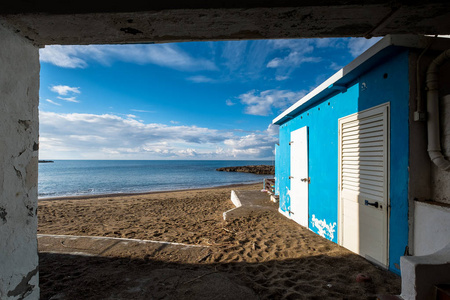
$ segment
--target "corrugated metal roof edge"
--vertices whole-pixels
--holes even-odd
[[[367,71],[372,67],[381,59],[397,52],[402,48],[423,48],[427,47],[431,40],[438,40],[438,44],[434,41],[431,49],[439,49],[444,50],[450,48],[450,39],[429,37],[414,35],[387,35],[347,65],[341,69],[278,116],[272,122],[272,124],[280,125],[292,118],[302,110],[322,99],[334,93],[338,90],[344,89],[359,76]]]

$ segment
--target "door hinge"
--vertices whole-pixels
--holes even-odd
[[[294,141],[290,141],[289,144],[289,145],[293,145],[291,144],[294,143]]]
[[[290,179],[291,179],[295,178],[292,176],[287,177]]]
[[[307,178],[302,178],[301,181],[303,182],[307,182],[309,185],[311,181],[310,177]]]

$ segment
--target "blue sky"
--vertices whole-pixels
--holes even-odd
[[[278,141],[278,127],[270,125],[271,120],[380,39],[335,38],[328,39],[273,40],[213,42],[198,42],[163,44],[126,45],[48,46],[40,50],[41,71],[40,82],[40,159],[266,159],[273,159],[274,144]]]

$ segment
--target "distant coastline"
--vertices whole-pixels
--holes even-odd
[[[249,165],[247,166],[243,166],[227,167],[217,168],[216,171],[230,172],[234,172],[251,173],[261,175],[274,175],[275,173],[275,167],[272,165]]]
[[[37,162],[42,163],[54,163],[54,161],[50,160],[40,160]]]

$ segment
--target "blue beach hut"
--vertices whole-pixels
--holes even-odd
[[[396,273],[400,273],[400,257],[406,254],[422,255],[432,253],[450,243],[450,178],[448,172],[431,161],[430,157],[440,151],[432,139],[441,137],[444,145],[439,160],[445,160],[450,151],[450,97],[439,100],[442,104],[436,108],[437,95],[430,95],[430,77],[435,76],[439,87],[434,89],[440,98],[450,93],[450,70],[445,57],[436,63],[436,58],[444,51],[450,48],[450,39],[405,35],[385,37],[274,119],[273,124],[279,125],[279,143],[275,148],[276,158],[276,193],[279,197],[279,212],[318,234],[359,254],[375,263]],[[428,74],[432,64],[438,64],[432,75]],[[439,114],[441,114],[441,126],[448,126],[439,130]],[[437,223],[433,216],[441,218]]]

